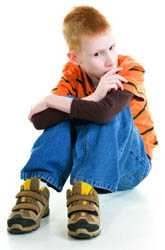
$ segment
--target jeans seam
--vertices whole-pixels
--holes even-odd
[[[139,162],[143,164],[143,166],[146,166],[145,161],[146,163],[145,159],[139,156],[137,156],[133,150],[130,150],[130,151]],[[146,155],[146,157],[147,157],[147,156]]]
[[[137,160],[139,160],[139,162],[143,164],[144,168],[143,167],[143,172],[141,180],[143,180],[145,178],[148,168],[148,166],[145,166],[147,165],[143,163],[145,162],[143,159],[143,161],[138,158],[136,154],[131,150],[130,149],[130,153],[132,153]],[[124,176],[122,176],[122,178],[127,180],[128,178],[129,180],[129,177],[134,175],[134,178],[138,181],[139,181],[138,178],[137,179],[135,173],[138,171],[134,171],[132,172],[131,173],[131,174]]]
[[[84,163],[88,154],[87,145],[87,127],[89,127],[88,123],[87,125],[83,125],[84,127],[85,133],[83,137],[84,137],[83,144],[82,143],[83,149],[83,154],[84,152],[83,157],[83,161]],[[80,167],[79,170],[77,173],[78,177],[80,172]]]
[[[122,156],[121,156],[127,149],[127,147],[130,141],[130,139],[133,134],[133,126],[134,126],[132,123],[131,132],[130,130],[130,135],[127,140],[126,144],[124,145],[120,151],[119,160],[120,162],[120,160]]]

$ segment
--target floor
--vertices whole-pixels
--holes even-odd
[[[6,202],[7,206],[2,208],[3,212],[6,215],[1,219],[0,240],[1,244],[5,250],[23,250],[44,249],[73,250],[78,248],[80,250],[87,246],[91,249],[105,249],[122,250],[148,250],[165,249],[163,227],[165,223],[164,210],[165,206],[162,199],[163,181],[163,174],[158,159],[153,162],[153,168],[147,178],[135,188],[129,191],[118,192],[110,194],[100,194],[99,197],[100,201],[101,223],[101,234],[97,237],[90,240],[76,240],[68,236],[66,226],[67,222],[65,200],[66,189],[70,187],[69,180],[66,183],[62,192],[58,193],[50,189],[51,194],[50,205],[50,216],[42,220],[41,227],[34,232],[24,235],[10,235],[6,230],[6,220],[12,204],[13,206],[13,197],[10,197],[10,203]],[[12,190],[11,195],[16,191]]]

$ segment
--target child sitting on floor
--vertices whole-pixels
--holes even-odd
[[[151,168],[151,162],[153,150],[157,143],[157,139],[150,114],[144,89],[144,68],[131,57],[126,55],[119,55],[116,48],[116,44],[110,23],[98,10],[89,6],[78,6],[69,12],[64,19],[63,26],[63,31],[69,50],[68,55],[69,61],[64,65],[62,77],[56,87],[52,89],[52,93],[36,104],[32,109],[28,117],[37,129],[45,129],[33,145],[30,158],[21,171],[21,177],[24,181],[17,196],[17,201],[8,219],[8,232],[15,234],[30,232],[38,228],[42,218],[49,215],[49,190],[46,184],[60,193],[69,175],[72,188],[67,190],[68,228],[68,234],[73,237],[80,238],[90,238],[98,235],[101,231],[98,193],[114,192],[131,189],[138,185],[149,173]]]

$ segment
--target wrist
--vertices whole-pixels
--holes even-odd
[[[49,95],[45,97],[45,102],[47,107],[50,108],[52,105],[52,98],[55,96],[53,95]]]
[[[94,91],[91,95],[81,98],[82,100],[93,101],[97,102],[98,100],[97,96]]]
[[[101,98],[99,96],[96,91],[96,89],[94,93],[93,91],[93,98],[95,101],[96,102],[100,101]]]
[[[45,101],[46,105],[50,108],[55,109],[68,113],[70,113],[71,105],[73,100],[72,99],[67,97],[68,96],[63,96],[52,94],[53,95],[46,96]]]

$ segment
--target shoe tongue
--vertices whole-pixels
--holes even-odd
[[[78,182],[77,182],[73,185],[72,190],[72,194],[78,194],[87,195],[94,191],[93,187],[89,184],[84,182],[80,182],[82,181]]]
[[[21,189],[26,190],[35,191],[39,191],[40,183],[40,179],[36,178],[32,178],[30,179],[26,179],[23,184],[21,188]]]

